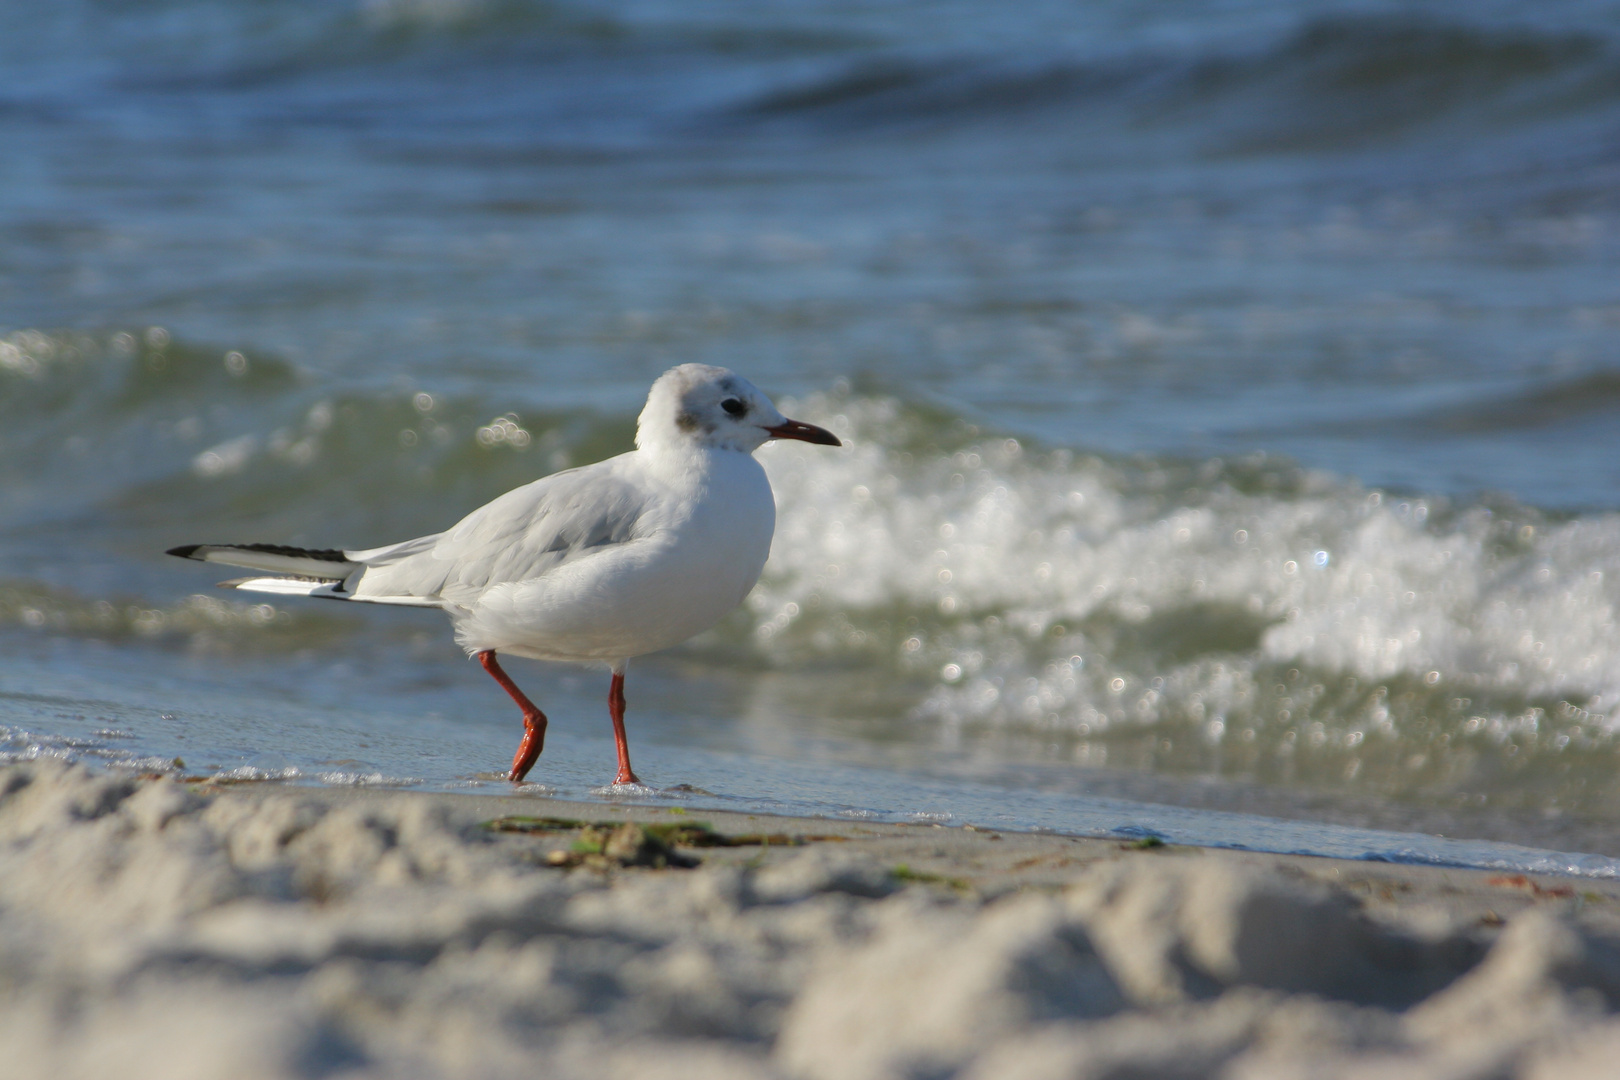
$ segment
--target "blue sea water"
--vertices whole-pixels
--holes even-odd
[[[626,449],[647,384],[689,359],[729,365],[848,442],[842,451],[786,445],[763,452],[781,507],[771,566],[747,605],[713,633],[632,667],[630,729],[638,770],[666,799],[1087,832],[1147,827],[1189,841],[1528,866],[1446,847],[1434,834],[1620,857],[1620,635],[1620,4],[1575,0],[1545,3],[783,4],[449,0],[161,0],[126,6],[70,0],[0,13],[0,758],[43,754],[320,782],[495,790],[519,728],[505,695],[458,653],[438,615],[240,599],[161,551],[178,543],[254,541],[362,548],[438,529],[512,485]],[[555,723],[535,781],[558,794],[599,798],[611,765],[601,673],[512,665]]]

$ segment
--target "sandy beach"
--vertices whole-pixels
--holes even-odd
[[[1620,1045],[1620,884],[923,826],[899,826],[497,797],[199,783],[108,774],[42,761],[0,769],[0,1036],[10,1077],[627,1077],[1030,1080],[1088,1077],[1609,1077]]]

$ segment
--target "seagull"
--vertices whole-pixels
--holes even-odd
[[[522,782],[542,752],[548,718],[505,673],[498,653],[540,660],[607,664],[612,674],[608,701],[618,756],[615,784],[640,784],[630,764],[624,724],[624,676],[629,659],[673,646],[713,626],[741,602],[760,578],[776,525],[773,493],[753,451],[772,438],[839,447],[840,439],[822,427],[785,418],[749,381],[722,367],[685,363],[655,380],[638,421],[634,450],[594,464],[555,473],[499,496],[443,532],[367,550],[310,549],[273,544],[201,544],[172,548],[168,555],[270,573],[223,582],[220,586],[258,593],[442,609],[450,616],[457,643],[489,673],[522,710],[524,732],[507,777]]]

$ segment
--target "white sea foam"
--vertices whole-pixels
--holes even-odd
[[[305,775],[302,770],[294,766],[271,767],[267,768],[247,765],[220,770],[210,778],[219,782],[262,782],[300,779]]]
[[[815,455],[768,451],[763,456],[779,500],[780,520],[768,575],[752,598],[757,648],[784,661],[796,652],[888,652],[902,669],[935,683],[921,710],[954,721],[1021,722],[1080,731],[1175,713],[1207,718],[1210,737],[1221,738],[1228,713],[1251,709],[1261,668],[1290,665],[1372,681],[1406,679],[1439,692],[1520,699],[1561,698],[1602,722],[1620,691],[1620,641],[1615,633],[1620,587],[1620,514],[1549,523],[1534,512],[1397,496],[1261,459],[1237,463],[1111,463],[1061,452],[1030,452],[1013,439],[983,437],[964,426],[954,446],[926,448],[921,423],[891,399],[815,397],[791,408],[850,437],[845,450]],[[1201,621],[1210,640],[1174,649],[1163,642]]]
[[[422,777],[397,777],[378,772],[361,773],[347,770],[328,770],[319,772],[315,776],[322,784],[344,787],[406,787],[418,785],[427,782]]]

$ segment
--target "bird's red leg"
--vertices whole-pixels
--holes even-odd
[[[621,671],[613,671],[609,697],[609,705],[613,726],[618,758],[618,771],[614,784],[633,783],[640,782],[630,766],[627,740],[624,723],[625,700],[623,688],[625,674]]]
[[[523,780],[541,753],[548,721],[545,715],[516,685],[499,665],[494,650],[483,650],[476,655],[483,667],[517,703],[523,712],[525,732],[510,769],[509,780],[515,782]]]

